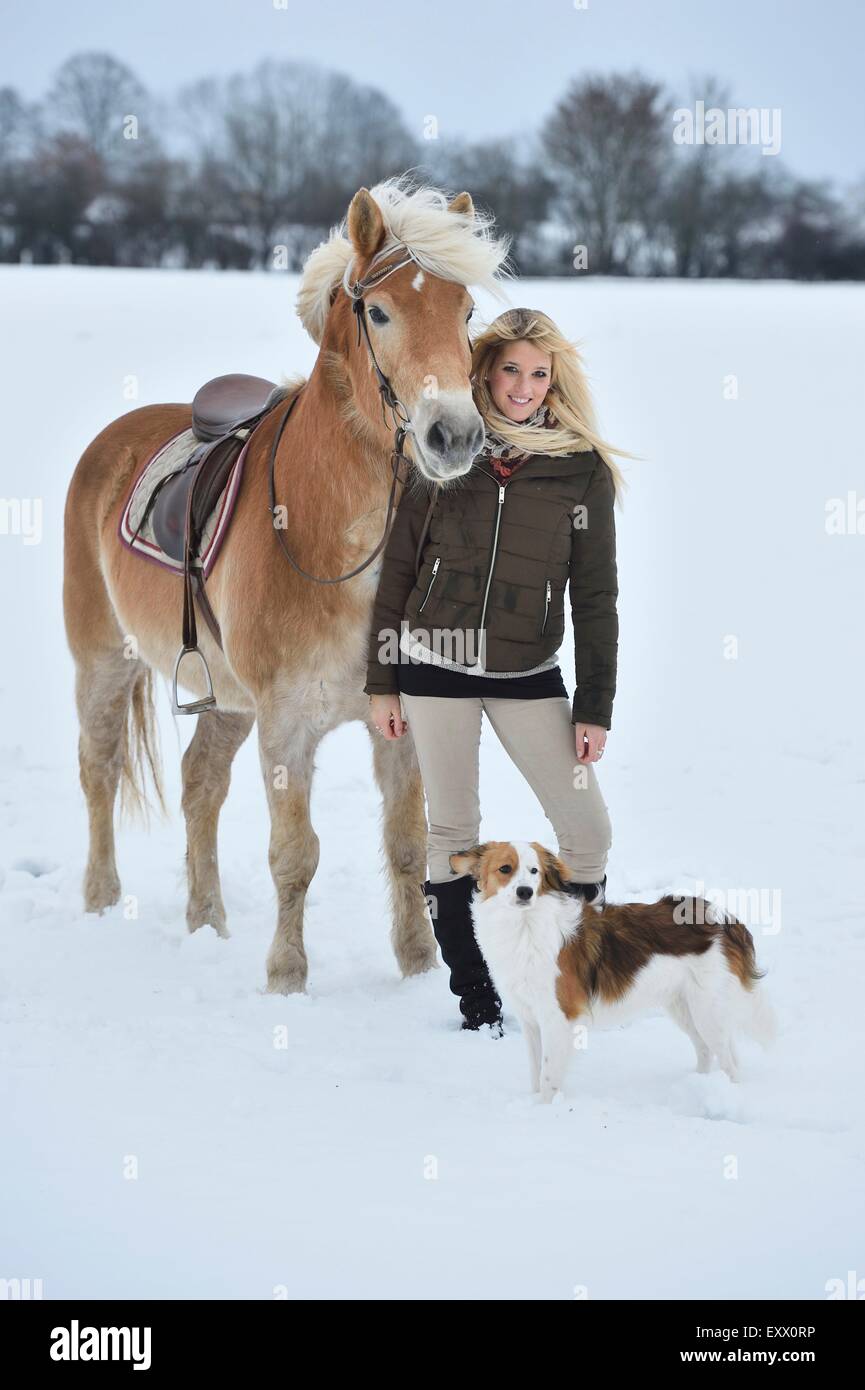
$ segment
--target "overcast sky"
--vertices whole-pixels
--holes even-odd
[[[197,0],[0,0],[0,85],[11,84],[31,100],[44,94],[57,67],[72,53],[94,48],[109,51],[129,64],[152,91],[165,97],[189,80],[248,68],[267,56],[311,60],[380,87],[397,103],[413,132],[421,135],[425,116],[436,116],[441,135],[513,136],[517,141],[534,131],[570,79],[584,72],[635,69],[666,82],[683,105],[688,102],[691,75],[714,74],[729,83],[734,104],[782,109],[782,161],[797,173],[846,183],[865,177],[862,64],[865,51],[865,3],[861,0],[590,0],[583,10],[572,0],[391,0]]]

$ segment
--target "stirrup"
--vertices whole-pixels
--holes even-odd
[[[172,709],[174,714],[194,714],[215,708],[217,703],[213,693],[212,679],[206,659],[198,647],[184,646],[179,651],[174,667],[172,693]],[[186,655],[197,656],[202,664],[207,684],[207,695],[200,699],[183,704],[179,702],[178,691],[178,677],[181,664]]]

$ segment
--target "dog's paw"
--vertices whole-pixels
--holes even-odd
[[[562,1091],[542,1086],[536,1097],[539,1104],[550,1105],[558,1105],[564,1102],[564,1097]]]

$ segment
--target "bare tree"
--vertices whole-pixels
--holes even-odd
[[[196,84],[182,92],[178,107],[187,143],[201,166],[220,170],[228,206],[226,213],[251,231],[258,263],[269,265],[276,237],[291,224],[325,225],[343,214],[346,202],[361,183],[371,184],[387,174],[402,171],[416,152],[396,107],[380,92],[309,64],[269,60],[258,65],[251,73]]]
[[[543,126],[541,138],[557,188],[560,209],[573,222],[575,238],[588,247],[589,269],[604,273],[625,267],[633,245],[644,237],[657,215],[667,136],[663,129],[662,87],[638,74],[588,77],[574,80]]]
[[[26,103],[14,88],[7,86],[0,89],[0,170],[5,170],[31,153],[40,132],[39,110],[36,106]]]
[[[187,135],[202,165],[208,166],[212,175],[218,169],[226,200],[226,215],[245,225],[253,241],[257,263],[269,264],[278,229],[287,221],[300,220],[309,177],[320,148],[317,137],[321,130],[321,94],[318,70],[304,64],[266,60],[249,73],[197,84],[181,93],[180,107],[186,124]]]
[[[732,175],[729,147],[702,143],[676,144],[670,138],[663,203],[664,213],[663,220],[672,246],[674,271],[680,277],[703,276],[716,273],[715,250],[717,239],[718,191]],[[730,104],[729,92],[715,77],[691,78],[689,99],[692,107],[700,99],[707,108],[727,108]]]
[[[81,137],[110,165],[122,161],[130,145],[140,138],[151,144],[152,134],[147,128],[148,94],[131,69],[110,55],[97,52],[76,54],[66,61],[58,71],[45,103],[47,117],[57,129],[71,132]],[[130,116],[139,122],[135,141],[129,138],[132,127],[124,124]]]
[[[545,161],[537,157],[537,151],[522,144],[523,159],[515,155],[516,142],[506,137],[473,142],[454,138],[431,142],[423,166],[433,179],[454,190],[469,189],[476,204],[493,212],[500,230],[512,236],[511,260],[519,273],[535,274],[541,263],[537,251],[535,230],[548,216],[555,187],[545,168]]]
[[[51,263],[60,260],[88,259],[85,210],[104,186],[104,173],[101,161],[89,143],[74,135],[58,134],[41,146],[36,157],[24,163],[16,190],[16,240],[14,259],[26,250],[37,262]]]
[[[315,176],[328,204],[323,220],[328,221],[344,211],[345,204],[361,184],[369,186],[383,178],[401,172],[414,163],[418,155],[418,144],[409,134],[399,111],[392,101],[376,88],[359,85],[342,73],[322,74],[320,94],[321,143],[317,153]]]

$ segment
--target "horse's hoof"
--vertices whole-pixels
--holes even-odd
[[[191,934],[205,927],[210,927],[219,938],[225,940],[230,939],[230,932],[225,924],[206,918],[193,925],[188,925],[188,931]]]
[[[187,912],[187,926],[190,934],[208,925],[222,939],[230,939],[230,933],[226,924],[224,911],[218,910],[211,910],[203,909]]]
[[[108,879],[91,879],[89,874],[85,881],[84,890],[84,909],[86,913],[100,914],[116,904],[121,899],[121,887],[119,879],[115,877]]]
[[[305,977],[289,973],[269,973],[266,989],[266,993],[271,994],[288,995],[304,993],[306,984]]]
[[[423,974],[434,968],[438,968],[439,963],[435,946],[422,946],[397,953],[397,959],[402,975],[406,978]]]

